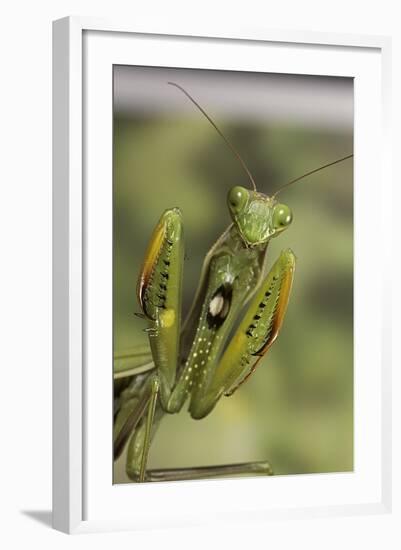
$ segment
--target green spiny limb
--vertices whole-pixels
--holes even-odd
[[[157,400],[158,395],[159,391],[159,381],[156,376],[152,378],[151,385],[151,399],[150,397],[148,408],[145,426],[145,433],[143,446],[143,450],[141,460],[139,478],[139,482],[143,482],[145,479],[146,468],[149,451],[151,434],[154,419]]]
[[[292,283],[295,264],[295,255],[288,250],[283,252],[272,268],[251,302],[243,319],[223,355],[209,384],[196,401],[191,402],[190,412],[193,418],[202,418],[210,412],[223,394],[231,394],[253,371],[260,359],[267,351],[276,339],[282,324],[289,298]]]
[[[159,469],[148,470],[146,474],[146,481],[175,481],[184,480],[205,479],[219,477],[228,477],[236,475],[264,475],[269,476],[274,475],[270,464],[266,461],[253,462],[233,464],[197,467],[189,468]]]
[[[129,410],[127,412],[120,426],[116,422],[114,429],[114,440],[113,449],[114,459],[117,459],[123,451],[127,439],[140,422],[148,404],[150,397],[150,392],[146,391],[138,401],[134,400],[128,403]]]
[[[175,208],[165,211],[153,233],[138,280],[137,293],[139,303],[148,322],[148,336],[154,362],[159,376],[161,401],[166,407],[168,398],[175,382],[179,353],[181,318],[181,301],[184,252],[182,219],[179,209]]]
[[[131,480],[136,482],[141,481],[148,481],[148,472],[146,466],[150,445],[162,419],[165,413],[160,405],[160,401],[155,398],[148,408],[148,416],[144,416],[132,435],[128,444],[126,460],[126,473]]]

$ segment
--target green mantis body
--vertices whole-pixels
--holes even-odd
[[[291,216],[287,208],[258,193],[236,187],[229,193],[229,202],[234,221],[211,249],[205,261],[200,284],[195,301],[181,335],[180,309],[181,303],[183,252],[183,231],[181,214],[178,209],[167,210],[163,215],[152,237],[138,284],[138,298],[148,324],[150,345],[157,372],[145,375],[143,394],[148,396],[147,407],[151,406],[152,394],[157,394],[156,421],[165,413],[178,413],[188,399],[190,415],[198,420],[209,414],[223,394],[230,394],[251,372],[277,336],[288,300],[295,263],[294,254],[289,249],[283,252],[267,276],[265,272],[266,254],[268,241],[290,224]],[[128,454],[128,470],[134,479],[139,473],[145,441],[146,423],[143,419],[133,435]],[[253,297],[248,310],[223,354],[223,350],[230,332],[243,307]],[[248,218],[240,203],[244,204],[251,213]]]
[[[187,402],[191,418],[200,419],[208,415],[223,396],[229,396],[252,374],[260,360],[275,341],[282,325],[290,294],[295,266],[295,256],[290,249],[283,250],[269,272],[266,267],[269,241],[278,236],[292,223],[292,213],[287,206],[253,189],[236,186],[229,191],[227,201],[232,223],[211,248],[205,259],[196,296],[185,323],[181,324],[181,303],[184,253],[183,220],[179,208],[173,208],[165,211],[152,235],[138,279],[137,294],[149,339],[149,349],[141,348],[130,354],[118,356],[115,360],[115,376],[118,384],[114,429],[114,450],[116,458],[128,443],[126,469],[129,477],[135,481],[190,479],[241,473],[272,474],[269,462],[239,464],[175,470],[147,470],[146,465],[151,440],[163,415],[178,413]]]

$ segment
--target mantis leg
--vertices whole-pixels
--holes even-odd
[[[260,360],[275,341],[281,328],[288,303],[292,284],[295,265],[295,257],[291,250],[282,251],[280,256],[257,291],[247,310],[245,315],[218,364],[207,386],[204,390],[193,395],[190,405],[190,413],[193,418],[199,419],[209,414],[222,395],[231,395],[254,371]]]
[[[143,482],[145,479],[146,466],[149,452],[151,433],[152,428],[155,414],[158,392],[159,392],[159,382],[157,377],[153,377],[151,384],[151,396],[149,402],[148,411],[145,426],[145,431],[142,454],[140,466],[139,478],[139,482]]]
[[[113,446],[114,459],[118,458],[122,452],[129,437],[141,422],[148,407],[151,396],[151,387],[149,384],[149,375],[143,374],[136,376],[129,386],[123,390],[122,394],[119,400],[118,410],[115,415],[114,423]]]
[[[159,388],[160,386],[157,376],[153,376],[150,383],[150,396],[147,402],[147,406],[140,423],[137,427],[130,440],[127,453],[126,470],[128,476],[134,481],[142,482],[147,480],[146,468],[151,440],[161,418],[164,413],[158,403]]]
[[[148,385],[144,385],[139,400],[125,419],[115,442],[115,449],[120,453],[129,434],[134,430],[128,448],[126,470],[131,479],[141,481],[145,479],[146,466],[151,438],[160,418],[163,414],[176,379],[176,372],[179,361],[181,313],[182,276],[184,252],[182,219],[179,209],[173,208],[164,212],[152,235],[139,276],[137,287],[137,298],[144,318],[148,323],[147,331],[149,338],[151,357],[147,347],[116,357],[114,363],[115,379],[133,375],[145,368],[148,375]],[[156,373],[150,371],[154,366]]]
[[[179,209],[173,208],[165,211],[154,231],[148,247],[138,281],[137,290],[137,297],[144,316],[148,323],[147,329],[152,356],[160,383],[160,399],[165,410],[176,379],[176,373],[179,361],[181,318],[181,303],[184,250],[182,217]]]
[[[269,463],[265,461],[254,462],[224,465],[206,466],[190,468],[158,469],[149,470],[146,474],[146,481],[170,481],[189,480],[215,478],[217,477],[239,475],[274,475]]]

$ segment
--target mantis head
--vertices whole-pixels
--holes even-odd
[[[267,243],[271,238],[276,236],[286,229],[292,223],[292,212],[288,206],[277,202],[273,197],[269,197],[261,193],[240,186],[236,186],[230,189],[227,199],[229,210],[233,221],[244,241],[246,245],[250,247]]]

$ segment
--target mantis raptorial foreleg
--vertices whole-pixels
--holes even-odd
[[[138,281],[137,296],[143,312],[144,317],[148,320],[148,331],[150,345],[160,384],[160,397],[165,409],[175,383],[177,368],[179,362],[181,317],[181,304],[184,251],[182,222],[180,210],[176,208],[166,211],[162,216],[152,235]]]
[[[253,298],[243,319],[217,365],[206,388],[199,388],[192,395],[189,411],[192,417],[199,419],[204,417],[210,412],[222,395],[232,395],[235,391],[255,369],[260,360],[275,341],[282,325],[288,302],[293,279],[295,264],[295,257],[290,249],[282,252]]]

